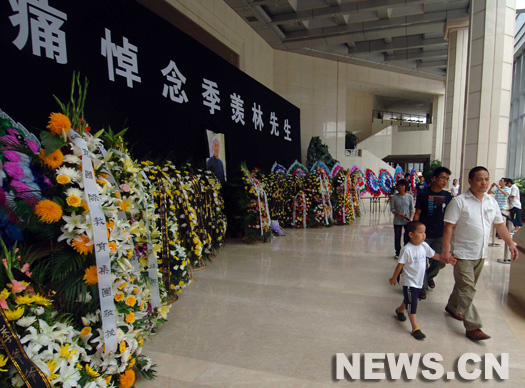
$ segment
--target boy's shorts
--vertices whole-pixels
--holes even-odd
[[[514,226],[517,227],[521,227],[522,225],[522,209],[521,209],[514,207],[510,210],[510,212],[511,220]]]
[[[418,301],[420,298],[422,291],[422,289],[408,286],[403,286],[404,304],[405,302],[406,309],[409,314],[416,314],[417,309]]]

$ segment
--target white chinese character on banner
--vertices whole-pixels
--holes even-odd
[[[272,127],[271,132],[270,134],[272,135],[279,136],[279,132],[277,128],[279,127],[279,124],[277,122],[277,117],[275,116],[275,112],[271,112],[270,119],[270,123]]]
[[[252,108],[253,115],[252,117],[252,121],[254,124],[254,128],[260,130],[261,132],[264,125],[262,120],[262,116],[263,112],[261,110],[260,105],[257,106],[255,102]]]
[[[221,102],[220,101],[219,92],[217,83],[203,78],[202,86],[204,90],[202,94],[203,98],[204,98],[203,103],[206,107],[207,105],[210,109],[210,114],[214,114],[216,110],[221,110],[220,105],[217,104]]]
[[[235,94],[237,93],[234,93],[230,95],[231,99],[232,116],[231,117],[233,121],[237,123],[241,122],[244,126],[245,123],[244,118],[244,102],[241,97],[242,96]]]
[[[46,57],[51,59],[55,59],[57,63],[63,64],[67,64],[67,55],[65,33],[59,29],[67,18],[67,14],[49,6],[47,0],[9,0],[12,10],[17,13],[9,17],[13,26],[19,26],[19,33],[13,43],[20,51],[25,47],[30,31],[32,43],[32,51],[34,55],[41,56],[41,49],[45,49]]]
[[[288,141],[292,141],[291,136],[290,138],[291,130],[290,132],[291,127],[289,124],[288,119],[285,119],[284,121],[284,125],[283,129],[286,135],[285,135],[284,139]]]
[[[137,47],[129,43],[127,38],[123,36],[123,46],[118,46],[111,41],[111,31],[106,28],[105,31],[105,38],[101,38],[101,54],[105,57],[107,57],[108,69],[108,76],[111,81],[115,80],[115,73],[127,79],[127,87],[133,88],[133,81],[141,82],[141,77],[138,76]],[[113,62],[114,56],[117,60],[117,67],[115,70]]]
[[[169,91],[170,99],[173,101],[179,103],[188,102],[187,96],[184,90],[181,90],[182,84],[186,84],[186,78],[181,74],[176,65],[171,59],[170,62],[166,68],[161,71],[168,81],[172,83],[171,85],[164,84],[162,95],[167,98]]]

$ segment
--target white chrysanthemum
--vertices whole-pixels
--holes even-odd
[[[77,165],[81,163],[81,159],[77,156],[72,154],[66,154],[68,155],[64,155],[64,162]]]
[[[32,316],[25,316],[27,317],[23,317],[17,320],[16,324],[22,327],[28,327],[32,325],[32,324],[36,322],[36,317]]]
[[[37,307],[33,309],[33,313],[38,316],[43,314],[44,312],[44,308],[40,306],[38,307]]]
[[[82,199],[84,198],[84,194],[82,190],[80,190],[77,188],[71,187],[66,190],[65,195],[68,197],[72,195],[74,195]]]
[[[80,182],[82,178],[80,172],[76,169],[64,166],[62,166],[55,170],[57,176],[62,175],[69,177],[71,181],[76,182]]]
[[[91,301],[92,299],[92,297],[89,291],[82,295],[79,295],[76,301],[79,302],[83,303],[87,303]]]

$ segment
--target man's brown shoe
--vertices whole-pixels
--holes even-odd
[[[466,331],[466,337],[470,339],[475,341],[484,340],[490,339],[491,337],[483,332],[483,331],[479,329],[475,329],[475,330]]]
[[[463,315],[460,313],[455,313],[451,310],[447,307],[449,306],[445,307],[445,311],[449,314],[455,319],[461,321],[463,321]]]

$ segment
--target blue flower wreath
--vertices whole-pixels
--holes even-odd
[[[381,192],[379,181],[377,177],[373,171],[367,168],[366,173],[367,190],[374,196],[376,197],[380,196]]]
[[[379,181],[381,190],[383,194],[387,196],[392,194],[392,190],[394,185],[393,179],[390,173],[385,169],[381,169],[379,173]]]
[[[398,165],[395,170],[394,177],[395,175],[395,180],[396,182],[400,179],[403,179],[404,177],[404,172],[402,168]]]

